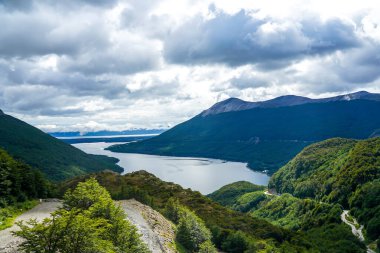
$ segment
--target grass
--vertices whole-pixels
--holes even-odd
[[[12,226],[13,225],[16,218],[23,213],[31,209],[37,205],[39,201],[35,200],[29,200],[31,201],[20,202],[22,203],[17,203],[14,205],[5,207],[0,209],[0,230],[3,230]]]

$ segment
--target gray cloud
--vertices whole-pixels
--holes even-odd
[[[74,127],[86,126],[93,120],[101,124],[95,127],[107,126],[121,128],[129,124],[136,126],[176,124],[196,114],[217,100],[232,96],[255,100],[293,93],[301,95],[316,95],[324,93],[339,93],[362,89],[379,91],[380,37],[376,39],[376,32],[370,33],[360,24],[367,14],[348,18],[344,20],[336,18],[322,19],[318,13],[313,15],[296,13],[291,17],[259,16],[260,10],[245,9],[239,12],[224,10],[211,6],[206,16],[208,2],[199,10],[192,9],[204,1],[192,2],[188,14],[179,9],[168,10],[169,2],[149,0],[70,0],[64,1],[48,0],[44,1],[0,0],[0,109],[20,115],[29,115],[28,119],[41,125],[62,125]],[[377,28],[376,19],[372,18],[373,30]]]
[[[257,64],[264,69],[272,69],[285,66],[290,61],[314,55],[320,55],[338,50],[342,50],[359,46],[359,41],[355,33],[355,27],[340,20],[336,19],[323,22],[318,19],[304,20],[300,22],[265,19],[258,19],[243,10],[233,15],[227,14],[220,11],[214,12],[215,18],[205,20],[202,16],[197,16],[172,32],[165,41],[165,56],[168,61],[181,64],[199,64],[220,63],[235,66],[250,64]]]

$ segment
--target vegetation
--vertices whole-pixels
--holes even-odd
[[[39,171],[33,169],[29,166],[21,162],[15,160],[4,151],[5,150],[0,149],[0,208],[17,203],[38,198],[43,198],[47,197],[51,193],[52,189],[51,185],[43,176]]]
[[[313,246],[320,252],[364,252],[365,247],[351,232],[347,226],[341,224],[340,217],[342,210],[341,205],[323,203],[313,200],[296,198],[289,194],[285,194],[278,196],[265,194],[263,190],[257,190],[247,193],[243,193],[236,197],[234,203],[229,203],[229,207],[235,210],[247,213],[253,217],[266,220],[275,225],[297,232],[302,233]],[[214,195],[222,200],[226,186],[209,195],[212,199]],[[233,191],[234,184],[229,185],[230,191]],[[235,185],[239,188],[239,184]]]
[[[127,221],[124,213],[120,207],[116,206],[107,190],[99,185],[95,179],[91,178],[85,182],[80,183],[73,191],[69,190],[64,196],[64,206],[52,214],[52,218],[46,219],[40,223],[35,220],[31,220],[26,223],[18,223],[21,230],[14,233],[26,240],[21,241],[20,249],[26,252],[30,252],[53,253],[57,252],[68,253],[93,253],[97,252],[112,253],[122,252],[139,253],[148,252],[147,248],[142,242],[136,228]]]
[[[3,150],[0,148],[0,230],[10,227],[17,216],[23,212],[35,206],[37,202],[33,200],[40,198],[45,198],[52,195],[54,192],[54,188],[51,183],[48,182],[39,171],[33,169],[29,166],[21,162],[16,161]]]
[[[379,197],[380,189],[379,183],[380,177],[380,138],[375,138],[359,141],[336,138],[312,145],[306,148],[290,162],[273,175],[268,186],[274,188],[279,192],[284,193],[290,193],[296,197],[305,198],[312,198],[318,201],[341,204],[344,208],[351,209],[354,216],[358,218],[359,222],[365,225],[368,238],[374,240],[379,237],[380,225],[380,201]]]
[[[285,164],[305,147],[312,143],[335,137],[365,139],[372,135],[380,126],[380,118],[377,114],[380,110],[380,102],[359,100],[347,101],[323,103],[274,108],[257,108],[243,111],[229,112],[203,117],[199,115],[167,131],[156,137],[138,142],[112,146],[108,149],[117,152],[128,152],[164,155],[187,156],[219,158],[234,161],[248,162],[250,168],[257,170],[268,170],[272,173]]]
[[[249,182],[244,181],[240,181],[234,183],[223,186],[223,187],[209,195],[207,196],[209,197],[215,201],[225,206],[232,206],[237,200],[240,196],[244,194],[249,192],[253,192],[257,191],[264,190],[266,187],[253,184]]]
[[[10,227],[13,225],[14,221],[17,217],[18,216],[24,212],[32,208],[38,204],[38,201],[34,200],[27,200],[29,201],[15,203],[9,206],[4,207],[0,208],[0,230],[2,230]]]
[[[165,209],[165,213],[169,219],[171,219],[177,226],[177,230],[176,237],[179,243],[191,252],[202,252],[215,253],[217,252],[211,241],[211,233],[202,220],[193,212],[187,208],[179,204],[179,202],[172,199],[169,199],[168,203]]]
[[[78,149],[55,138],[17,119],[5,114],[0,114],[0,148],[4,149],[13,157],[22,161],[35,168],[38,168],[49,179],[56,181],[66,179],[74,176],[108,169],[121,172],[122,168],[116,165],[117,159],[104,156],[89,155]]]
[[[171,198],[179,200],[179,205],[184,206],[193,212],[201,219],[205,222],[206,227],[211,231],[212,237],[212,241],[216,247],[227,252],[243,252],[255,249],[258,252],[265,252],[269,251],[278,252],[317,252],[310,243],[308,243],[302,235],[293,233],[270,224],[270,223],[236,211],[231,210],[216,203],[199,193],[183,188],[176,184],[163,182],[151,174],[143,171],[138,171],[123,176],[110,172],[102,172],[94,174],[99,183],[106,188],[112,195],[122,199],[124,193],[127,197],[134,197],[132,193],[138,193],[135,198],[151,206],[168,217],[176,223],[179,222],[180,218],[167,213],[175,214],[179,212],[174,208],[170,210],[166,207]],[[69,188],[74,188],[77,184],[91,176],[82,176],[65,182],[61,186],[61,193]],[[241,240],[244,240],[244,251],[239,248],[235,251],[231,249]]]

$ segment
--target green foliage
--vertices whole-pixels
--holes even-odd
[[[275,224],[295,231],[300,230],[305,231],[309,229],[331,223],[340,223],[340,216],[342,209],[337,205],[322,203],[313,200],[296,198],[287,193],[279,197],[272,198],[262,202],[255,210],[250,212],[251,215],[258,218],[263,218]]]
[[[244,181],[241,181],[230,184],[224,186],[218,190],[208,195],[208,197],[221,204],[224,206],[232,206],[236,201],[239,197],[248,192],[252,192],[262,190],[266,189],[265,188],[264,186],[260,186]]]
[[[109,172],[102,172],[94,175],[100,184],[106,188],[110,192],[112,197],[118,195],[124,186],[136,187],[151,198],[151,206],[168,217],[174,217],[167,214],[174,213],[175,207],[170,212],[167,207],[169,202],[176,203],[177,199],[179,204],[186,207],[191,210],[200,218],[204,221],[206,226],[212,232],[213,242],[220,250],[223,243],[229,235],[234,233],[239,230],[246,235],[249,240],[256,243],[262,252],[273,250],[275,252],[281,248],[284,243],[292,241],[292,245],[288,244],[288,248],[296,251],[309,250],[311,246],[300,236],[275,226],[267,222],[242,213],[231,210],[218,204],[197,192],[185,189],[176,184],[163,182],[151,174],[142,171],[127,174],[122,176]],[[61,191],[70,188],[74,188],[80,181],[84,180],[90,176],[82,176],[66,182],[61,185]],[[169,218],[175,221],[177,218]]]
[[[235,253],[243,252],[248,253],[252,253],[256,252],[256,248],[255,245],[252,240],[245,235],[245,234],[240,231],[235,231],[237,232],[231,233],[229,234],[226,239],[223,243],[222,245],[222,249],[228,252]]]
[[[20,248],[26,252],[32,252],[51,253],[55,252],[70,253],[92,253],[96,252],[103,253],[134,252],[138,253],[148,252],[147,248],[142,242],[136,228],[127,221],[124,213],[121,208],[115,205],[109,194],[104,188],[99,185],[95,179],[91,178],[85,182],[79,183],[75,189],[66,193],[64,199],[64,206],[52,214],[52,218],[46,219],[40,223],[35,220],[31,220],[26,223],[18,223],[21,230],[14,233],[24,239],[21,244]]]
[[[51,184],[47,181],[39,171],[33,169],[24,163],[16,161],[3,150],[0,148],[0,208],[20,202],[25,202],[23,201],[39,198],[45,198],[52,194],[53,188]]]
[[[122,152],[184,156],[219,158],[234,161],[248,162],[250,168],[257,170],[267,170],[274,172],[290,160],[306,146],[312,143],[335,137],[365,139],[380,128],[380,103],[375,101],[356,100],[350,101],[323,103],[274,108],[258,108],[242,111],[224,113],[203,117],[199,115],[167,131],[156,137],[138,142],[112,146],[108,149],[117,152]]]
[[[180,244],[184,246],[188,250],[192,252],[217,252],[211,241],[211,233],[205,225],[203,220],[199,218],[196,214],[187,208],[180,205],[178,200],[171,198],[168,202],[164,211],[167,217],[173,221],[177,225],[176,238]]]
[[[17,159],[21,160],[31,166],[37,168],[42,171],[45,176],[50,179],[56,181],[66,179],[77,175],[109,169],[119,172],[123,169],[116,165],[117,159],[104,156],[89,155],[78,149],[55,138],[19,120],[8,115],[0,115],[0,148],[4,149],[11,155]]]
[[[287,192],[301,198],[313,198],[317,200],[332,203],[338,203],[342,205],[346,208],[350,208],[352,212],[365,227],[369,238],[374,241],[378,236],[380,229],[379,225],[380,209],[380,188],[379,184],[380,176],[380,138],[375,138],[359,141],[336,138],[312,145],[306,148],[290,162],[273,175],[268,186],[282,193]]]
[[[198,253],[216,253],[218,252],[215,247],[210,240],[208,240],[204,242],[199,246],[199,250]]]
[[[252,211],[256,209],[262,201],[266,200],[271,197],[266,195],[263,191],[254,191],[245,194],[239,197],[233,205],[232,207],[233,209],[238,211],[245,212]]]
[[[333,224],[324,225],[320,227],[312,228],[306,232],[306,237],[310,242],[318,247],[320,252],[343,253],[366,253],[366,248],[364,244],[358,241],[358,239],[352,234],[351,230],[347,225],[343,224]]]
[[[364,224],[367,231],[367,234],[371,240],[376,240],[380,235],[380,178],[371,182],[369,182],[356,189],[355,193],[351,197],[349,201],[351,212],[354,216],[358,219],[359,223]]]
[[[34,200],[30,200],[23,202],[19,202],[6,207],[0,208],[0,230],[2,230],[12,226],[14,221],[18,215],[19,215],[28,210],[32,208],[38,204],[38,201]]]
[[[204,222],[191,211],[189,209],[182,207],[180,211],[180,217],[179,222],[177,228],[177,240],[186,248],[192,252],[199,251],[202,244],[208,241],[211,243],[211,233],[204,224]]]

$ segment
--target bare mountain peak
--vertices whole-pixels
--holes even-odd
[[[246,110],[256,108],[267,108],[282,107],[299,105],[311,103],[324,103],[338,101],[345,101],[356,100],[360,99],[369,100],[380,101],[380,94],[372,93],[365,91],[357,91],[359,92],[350,93],[333,97],[327,98],[317,99],[313,99],[306,97],[294,95],[286,95],[274,98],[269,100],[256,102],[250,102],[239,99],[234,97],[218,102],[208,109],[202,112],[201,116],[205,117],[205,116],[218,114],[226,112]]]
[[[0,108],[0,116],[5,115],[4,113]]]

